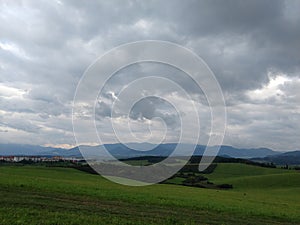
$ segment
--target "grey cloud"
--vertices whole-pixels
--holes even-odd
[[[141,119],[141,120],[146,119],[151,120],[156,117],[158,117],[162,119],[166,124],[168,126],[173,128],[179,125],[180,125],[179,118],[178,114],[177,113],[174,108],[170,104],[163,100],[159,98],[155,97],[148,97],[141,100],[134,105],[130,113],[129,117],[132,119],[136,120]]]
[[[32,1],[0,2],[0,79],[1,85],[13,86],[26,92],[23,96],[0,96],[0,106],[1,124],[30,133],[39,133],[36,143],[50,142],[57,144],[65,142],[72,143],[71,120],[72,102],[78,81],[89,64],[97,57],[113,47],[127,42],[148,39],[160,39],[181,44],[193,50],[204,59],[215,74],[224,92],[228,108],[228,130],[232,138],[227,138],[227,144],[242,145],[249,141],[249,145],[265,145],[276,148],[288,145],[292,148],[298,144],[294,139],[299,132],[296,125],[299,118],[299,86],[297,82],[290,82],[278,88],[285,94],[280,98],[273,96],[264,100],[252,100],[246,93],[250,90],[261,89],[271,81],[267,71],[272,71],[276,74],[283,74],[296,80],[300,73],[300,5],[299,1],[260,0],[228,1],[142,1],[72,1],[66,0],[60,4],[55,1]],[[206,104],[201,91],[182,73],[166,66],[146,66],[141,64],[121,71],[108,83],[97,109],[97,119],[109,118],[111,113],[111,103],[122,87],[134,79],[148,75],[162,75],[175,81],[189,93],[194,100]],[[161,102],[143,102],[136,104],[131,113],[131,119],[151,119],[157,116],[163,118],[168,125],[177,124],[177,114]],[[3,134],[1,141],[14,135],[22,141],[35,141],[32,136],[9,131]],[[157,85],[157,94],[164,97],[170,90]],[[271,144],[275,138],[281,143]],[[92,107],[83,109],[91,113]],[[281,131],[287,135],[280,136]],[[87,112],[83,111],[82,119]]]
[[[110,105],[106,103],[101,101],[101,103],[100,101],[97,105],[96,111],[97,115],[97,119],[101,119],[101,117],[111,117],[111,105]]]
[[[130,119],[143,121],[147,120],[151,120],[157,117],[161,118],[169,127],[175,127],[180,125],[178,113],[175,110],[169,103],[164,100],[157,97],[146,97],[135,103],[132,107],[129,115],[122,113],[122,109],[118,109],[119,112],[114,111],[112,114],[113,101],[106,103],[103,101],[98,102],[96,106],[96,119],[101,120],[106,117],[110,118],[111,117],[129,117]],[[111,98],[111,95],[107,93],[103,95]]]
[[[1,117],[0,125],[11,128],[15,129],[20,130],[31,133],[38,133],[40,129],[40,127],[29,121],[27,121],[20,119],[15,118],[9,119],[10,118],[5,118],[5,120],[2,118]]]

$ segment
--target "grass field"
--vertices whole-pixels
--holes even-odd
[[[86,173],[70,168],[62,168],[27,166],[0,166],[0,192],[1,196],[0,209],[0,224],[112,224],[257,224],[300,224],[300,173],[294,170],[271,169],[242,164],[220,163],[212,174],[206,176],[215,183],[230,183],[235,187],[231,190],[223,190],[205,189],[176,185],[160,184],[143,187],[133,187],[118,185],[106,180],[100,176]]]

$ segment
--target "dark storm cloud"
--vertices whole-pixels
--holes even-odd
[[[19,136],[19,132],[13,133],[13,129],[37,133],[37,143],[44,144],[50,139],[52,144],[73,144],[70,137],[72,101],[78,81],[88,65],[107,50],[124,43],[146,39],[156,39],[175,42],[193,50],[206,61],[217,77],[223,90],[228,105],[229,133],[233,138],[227,138],[227,144],[243,145],[249,140],[257,139],[257,146],[267,145],[279,149],[287,145],[291,148],[298,146],[300,143],[290,141],[299,131],[299,97],[298,93],[300,72],[300,2],[295,0],[286,1],[272,0],[220,1],[214,0],[196,1],[73,1],[1,1],[0,8],[0,123],[8,132],[2,132],[1,142],[15,135],[19,142],[34,141],[26,136]],[[113,100],[125,83],[145,73],[161,73],[175,81],[191,94],[200,94],[198,88],[178,71],[157,66],[140,66],[133,67],[134,72],[126,69],[108,85],[106,100],[101,103],[97,113],[98,119],[110,117],[111,111],[109,103]],[[131,115],[132,119],[151,118],[159,116],[170,124],[176,123],[175,114],[170,110],[161,110],[164,104],[156,101],[154,105],[144,102],[134,108]],[[279,84],[272,82],[273,77],[286,77],[284,82]],[[158,85],[158,92],[162,97],[170,91]],[[280,130],[284,131],[289,138],[280,137]],[[270,145],[274,138],[280,140],[278,144]],[[271,113],[275,115],[270,121],[267,116]]]
[[[178,7],[173,10],[169,10],[166,19],[172,21],[177,21],[176,26],[176,31],[184,34],[190,47],[196,50],[198,54],[204,58],[214,71],[220,82],[223,89],[231,91],[257,88],[263,83],[268,82],[267,71],[273,69],[286,72],[299,71],[300,47],[300,30],[298,26],[300,19],[299,14],[291,18],[290,13],[289,1],[194,1],[189,1],[182,7]],[[299,7],[299,3],[293,7]]]
[[[161,118],[165,122],[167,126],[173,128],[180,125],[179,116],[174,107],[164,100],[157,97],[145,97],[134,104],[129,114],[129,118],[133,120],[141,120],[139,121],[151,120],[155,118]],[[103,94],[109,98],[105,100],[110,102],[99,101],[96,105],[96,117],[99,121],[104,118],[119,117],[123,117],[128,116],[124,113],[116,112],[115,110],[112,114],[112,107],[114,99],[111,98],[111,94],[107,93]],[[123,110],[118,109],[119,112]]]
[[[159,98],[155,97],[148,97],[139,101],[133,106],[129,116],[131,119],[138,120],[138,119],[142,120],[147,119],[147,120],[151,120],[156,117],[160,118],[165,122],[168,127],[174,127],[180,125],[179,118],[179,117],[174,108],[174,107],[167,102]]]

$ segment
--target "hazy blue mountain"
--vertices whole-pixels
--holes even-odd
[[[49,154],[52,155],[56,153],[54,152],[63,152],[67,150],[59,148],[45,147],[36,145],[16,144],[0,144],[0,155],[45,155]]]
[[[231,157],[240,158],[245,158],[262,157],[280,154],[281,152],[270,150],[272,149],[264,148],[252,148],[248,149],[242,148],[237,148],[230,146],[221,146],[221,148],[218,155],[227,155]]]
[[[118,143],[116,144],[106,144],[103,146],[83,146],[77,147],[70,149],[55,148],[31,145],[9,144],[0,144],[0,155],[46,155],[53,156],[58,155],[66,157],[82,157],[82,152],[85,157],[92,157],[96,156],[100,157],[104,156],[106,149],[111,154],[117,158],[125,158],[143,156],[169,156],[174,150],[177,144],[171,143],[158,145],[147,143],[130,143],[126,144],[127,146],[123,144]],[[261,158],[269,156],[275,156],[281,153],[266,148],[248,149],[236,148],[229,146],[221,146],[218,156],[225,155],[229,157],[242,158]],[[188,144],[182,144],[179,153],[174,155],[180,156],[184,156],[189,154],[188,149],[191,149],[195,146]],[[193,155],[203,155],[205,150],[205,146],[201,145],[197,145]],[[208,147],[206,154],[211,155],[209,150],[212,150],[212,147]]]
[[[277,165],[286,165],[284,164],[293,165],[300,165],[300,152],[299,150],[297,151],[286,152],[281,154],[263,157],[261,158],[253,158],[254,161],[265,162],[273,163]]]

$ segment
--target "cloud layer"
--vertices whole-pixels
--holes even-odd
[[[72,102],[77,85],[86,68],[98,57],[110,49],[124,43],[141,40],[154,39],[169,41],[182,45],[192,50],[205,60],[216,76],[224,93],[227,106],[228,119],[227,130],[224,143],[240,147],[268,147],[280,150],[300,149],[300,117],[300,2],[296,0],[279,1],[275,0],[219,1],[109,1],[0,1],[0,142],[31,143],[46,145],[75,145],[71,122]],[[202,92],[178,70],[155,64],[147,65],[139,64],[118,72],[105,89],[98,105],[97,117],[107,142],[113,141],[111,131],[107,125],[111,119],[123,119],[122,115],[111,118],[111,103],[115,99],[122,87],[134,79],[150,74],[162,74],[166,77],[171,78],[197,99],[203,126],[202,135],[204,139],[209,135],[208,124],[209,113]],[[179,119],[171,106],[161,100],[149,99],[137,103],[132,111],[131,118],[136,135],[143,137],[150,123],[154,123],[152,131],[155,137],[155,124],[157,124],[157,140],[161,140],[159,129],[162,122],[154,118],[161,117],[168,129],[169,141],[177,141]],[[169,90],[157,86],[159,96],[170,96]],[[173,93],[173,98],[179,103],[184,104],[185,100]],[[191,132],[196,128],[191,124]],[[82,128],[82,135],[87,135]]]

